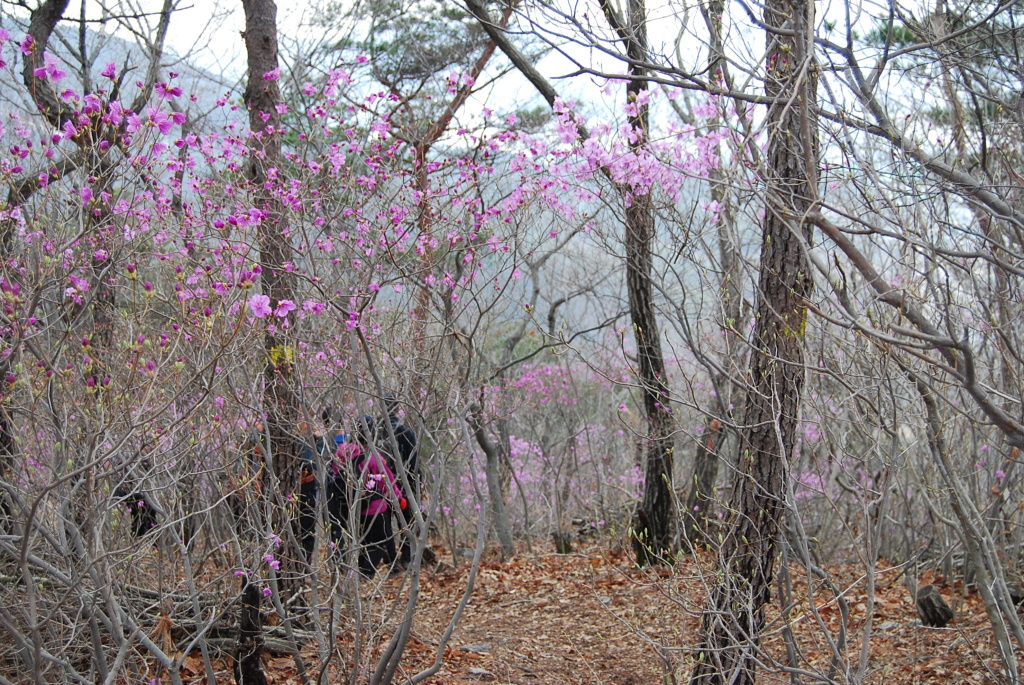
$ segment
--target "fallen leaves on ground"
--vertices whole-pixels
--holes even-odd
[[[701,611],[713,577],[707,560],[688,559],[670,569],[637,570],[621,549],[596,547],[577,554],[524,554],[504,563],[491,559],[480,566],[473,594],[445,650],[441,670],[424,682],[436,685],[483,683],[526,685],[634,685],[686,681],[697,640]],[[854,569],[832,569],[832,581],[846,603],[849,619],[844,633],[839,598],[818,579],[801,577],[801,568],[791,569],[793,593],[788,615],[801,669],[847,682],[846,670],[861,666],[861,646],[869,605],[874,609],[864,682],[891,685],[956,682],[998,683],[998,661],[984,608],[977,595],[939,585],[944,596],[956,604],[957,619],[945,629],[921,628],[910,596],[896,570],[881,566],[876,572],[873,606],[866,595],[863,574]],[[466,585],[470,567],[465,563],[460,567],[424,573],[415,624],[395,681],[402,682],[434,663],[440,641]],[[777,596],[773,596],[763,648],[775,663],[787,663],[787,652]],[[272,684],[300,683],[293,659],[277,657],[266,662]],[[791,683],[790,675],[767,666],[758,673],[760,683]],[[202,666],[191,658],[183,672],[194,682],[204,682]],[[339,654],[351,649],[351,634],[339,637]],[[306,664],[316,664],[315,647],[307,647]],[[217,663],[225,682],[231,682],[229,666]],[[386,584],[396,594],[403,585],[395,578]],[[345,682],[335,673],[329,682]]]

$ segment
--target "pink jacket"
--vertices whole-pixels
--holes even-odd
[[[379,453],[371,452],[359,466],[365,488],[368,493],[376,493],[379,497],[371,496],[363,512],[364,516],[372,516],[386,512],[392,501],[396,504],[400,503],[403,497],[395,476]]]
[[[368,501],[362,512],[364,516],[372,516],[387,512],[392,502],[399,505],[404,498],[398,485],[396,476],[387,465],[385,459],[376,451],[365,453],[362,447],[353,443],[344,443],[338,446],[334,467],[336,476],[348,462],[354,463]],[[360,461],[359,459],[363,454],[367,455]]]

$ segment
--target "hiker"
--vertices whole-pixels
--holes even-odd
[[[362,451],[360,447],[351,441],[349,433],[340,432],[334,438],[335,447],[334,458],[325,476],[325,492],[330,536],[337,554],[344,550],[344,531],[347,526],[350,508],[349,504],[355,490],[355,464]]]
[[[398,450],[398,456],[404,468],[410,488],[407,497],[419,501],[421,484],[420,474],[418,466],[418,447],[415,433],[402,423],[398,415],[400,405],[395,395],[387,391],[384,396],[384,406],[387,420],[390,424]],[[402,567],[406,567],[411,563],[413,535],[409,519],[396,511],[396,515],[406,528],[402,538],[399,562]],[[387,454],[391,454],[396,446],[391,444],[390,434],[385,424],[380,432],[379,441]],[[393,468],[394,472],[398,473],[397,469]]]
[[[358,476],[360,512],[361,516],[361,544],[358,570],[366,577],[372,577],[382,561],[392,565],[397,557],[391,515],[392,507],[403,512],[407,507],[407,501],[398,485],[393,471],[389,465],[389,455],[380,449],[380,427],[372,417],[364,417],[356,432],[360,454],[356,457],[355,472]]]
[[[309,423],[303,420],[299,424],[300,449],[299,454],[301,462],[300,481],[298,504],[298,526],[300,543],[307,562],[311,563],[316,541],[316,505],[318,490],[317,472],[319,464],[323,463],[326,452],[326,445],[322,431],[310,429]]]
[[[123,478],[114,490],[114,496],[125,510],[130,514],[133,534],[138,539],[157,527],[161,520],[163,513],[152,497],[145,490],[142,483],[143,479],[136,476],[134,465],[124,465],[123,470]],[[145,474],[152,470],[149,461],[145,459],[138,465]],[[114,460],[119,463],[124,463],[128,461],[124,456],[119,454]]]

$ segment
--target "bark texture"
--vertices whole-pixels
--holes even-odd
[[[946,626],[955,616],[954,611],[950,608],[934,585],[929,584],[919,589],[915,604],[923,625],[942,628]]]
[[[23,80],[39,110],[51,124],[59,128],[68,115],[67,108],[61,102],[50,83],[35,76],[35,70],[44,65],[44,52],[51,36],[71,0],[45,0],[32,12],[27,35],[32,36],[32,49],[23,62],[22,73]]]
[[[655,234],[654,218],[649,195],[635,196],[626,210],[625,233],[627,288],[637,350],[638,373],[642,388],[644,409],[649,432],[643,440],[645,471],[644,491],[634,526],[634,550],[641,565],[646,565],[670,553],[673,545],[674,523],[672,494],[673,466],[672,416],[670,409],[660,337],[653,301],[651,245]]]
[[[626,276],[630,314],[636,343],[637,371],[642,389],[644,409],[648,431],[642,442],[645,473],[644,493],[633,526],[633,546],[639,565],[646,565],[665,557],[672,552],[675,530],[673,491],[673,423],[659,329],[653,301],[652,253],[656,230],[652,198],[649,192],[637,193],[630,185],[619,186],[625,205],[625,234]],[[627,100],[634,103],[648,87],[647,71],[641,64],[647,60],[648,41],[645,0],[628,0],[626,20],[620,20],[607,2],[602,4],[607,19],[623,41],[630,62]],[[636,133],[630,148],[639,155],[648,144],[648,107],[641,104],[629,117],[629,124]]]
[[[784,511],[785,479],[793,450],[805,370],[803,349],[807,312],[806,299],[812,287],[805,251],[811,230],[806,220],[815,196],[817,149],[815,116],[816,70],[807,36],[814,19],[814,0],[767,0],[764,13],[768,45],[767,95],[776,102],[767,112],[766,208],[763,224],[757,312],[750,359],[749,382],[729,527],[721,547],[718,580],[703,618],[700,650],[691,683],[755,683],[758,645],[775,570],[778,535]]]
[[[273,0],[243,0],[246,27],[244,36],[248,62],[247,86],[243,95],[249,114],[251,132],[249,174],[254,204],[264,212],[257,236],[260,253],[262,292],[270,298],[270,306],[275,309],[282,300],[294,300],[294,280],[284,267],[292,258],[291,245],[287,236],[287,217],[281,202],[270,189],[283,166],[281,120],[277,107],[282,101],[277,79],[279,72],[277,27],[276,22],[277,7]],[[274,502],[273,532],[281,537],[284,545],[281,556],[280,578],[284,594],[291,596],[304,565],[302,554],[291,528],[288,503],[294,501],[299,485],[300,462],[294,427],[298,425],[299,411],[297,398],[291,387],[293,353],[286,335],[294,321],[289,317],[289,327],[278,326],[277,332],[267,331],[264,337],[264,407],[269,448],[270,483],[264,481],[264,490]]]

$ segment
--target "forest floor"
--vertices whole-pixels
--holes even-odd
[[[436,685],[468,683],[635,685],[686,682],[698,633],[701,606],[708,595],[708,564],[690,558],[670,569],[638,570],[620,547],[597,545],[569,555],[557,555],[547,550],[521,554],[509,561],[486,560],[481,564],[472,596],[443,655],[441,670],[424,682]],[[913,683],[996,683],[998,661],[985,611],[976,592],[961,593],[931,577],[921,578],[922,584],[933,581],[957,612],[955,620],[943,629],[922,627],[899,571],[880,564],[875,579],[875,602],[865,682],[898,685]],[[442,563],[436,571],[424,571],[414,630],[395,682],[401,682],[434,663],[440,640],[466,587],[470,564],[465,559],[459,569]],[[814,581],[814,608],[809,606],[806,580],[794,566],[791,580],[794,603],[789,616],[801,669],[820,674],[818,679],[806,672],[799,682],[813,683],[829,673],[832,653],[828,641],[841,641],[842,612],[834,591]],[[850,668],[857,668],[868,606],[865,577],[841,567],[832,570],[834,589],[843,595],[849,612],[846,646],[840,650]],[[774,591],[764,652],[779,663],[787,662],[787,652]],[[279,656],[267,660],[268,678],[273,685],[299,683],[292,659]],[[378,601],[393,600],[403,587],[399,577],[378,585]],[[792,683],[789,674],[762,668],[758,681],[766,683]],[[333,673],[324,682],[347,682],[343,675]],[[848,683],[841,663],[834,680]],[[314,647],[309,647],[309,658],[315,662]]]

